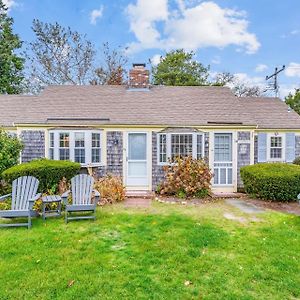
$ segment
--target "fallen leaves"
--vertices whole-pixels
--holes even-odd
[[[69,288],[70,287],[75,283],[75,280],[70,280],[68,283],[67,287]]]
[[[185,286],[188,286],[192,284],[192,282],[188,280],[187,279],[184,283]]]

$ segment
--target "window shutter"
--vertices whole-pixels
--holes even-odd
[[[259,133],[258,136],[258,162],[266,162],[267,160],[267,134],[265,133]]]
[[[293,161],[295,158],[295,133],[286,133],[286,162],[293,162]]]

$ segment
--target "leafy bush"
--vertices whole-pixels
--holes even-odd
[[[294,159],[293,164],[300,165],[300,156]]]
[[[278,163],[262,163],[264,164],[259,164],[248,166],[241,168],[241,177],[244,183],[245,191],[249,194],[254,196],[258,198],[277,201],[289,201],[296,200],[297,196],[300,192],[300,166],[292,164]]]
[[[20,151],[22,150],[23,146],[21,142],[17,137],[11,136],[6,132],[0,129],[0,178],[3,171],[17,164],[19,159]]]
[[[194,159],[190,156],[189,157],[181,158],[180,157],[176,158],[174,163],[164,167],[165,175],[165,181],[161,185],[161,189],[159,193],[169,195],[176,195],[181,198],[190,197],[194,196],[202,198],[210,194],[212,174],[207,164],[204,160],[200,160]]]
[[[10,168],[3,172],[2,175],[5,180],[10,183],[17,178],[21,176],[33,176],[39,179],[40,183],[39,190],[43,192],[53,193],[58,192],[59,184],[64,177],[67,180],[69,180],[79,172],[80,168],[80,164],[68,161],[60,161],[44,159],[40,159],[38,160],[34,160],[28,163],[24,163]]]
[[[120,177],[109,175],[106,176],[99,179],[95,182],[95,189],[98,190],[101,196],[101,201],[107,202],[109,203],[120,202],[125,200],[125,188],[123,185],[122,180]]]

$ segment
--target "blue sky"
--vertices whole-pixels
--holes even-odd
[[[265,86],[264,76],[272,73],[275,67],[285,64],[287,68],[279,77],[281,88],[281,96],[285,95],[296,87],[300,87],[300,21],[299,17],[300,5],[300,0],[287,0],[283,1],[265,0],[256,1],[250,0],[217,0],[211,1],[189,0],[121,0],[114,1],[100,0],[4,0],[10,7],[10,15],[15,19],[15,30],[24,41],[31,41],[34,37],[31,29],[32,19],[37,18],[46,22],[57,22],[86,34],[94,43],[100,49],[102,43],[107,41],[114,47],[120,45],[129,47],[128,53],[130,62],[147,62],[151,58],[155,63],[159,56],[174,48],[182,48],[195,51],[197,59],[206,65],[210,64],[212,72],[227,71],[236,74],[243,82]]]

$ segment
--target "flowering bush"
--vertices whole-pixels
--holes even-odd
[[[198,160],[190,156],[183,158],[177,157],[174,162],[169,165],[164,167],[165,174],[165,178],[164,182],[160,185],[160,193],[170,195],[176,195],[181,198],[190,197],[194,196],[197,197],[202,198],[210,194],[211,188],[211,184],[212,174],[206,162],[202,159]]]
[[[120,178],[116,176],[108,175],[104,177],[99,179],[95,182],[95,189],[99,191],[101,198],[101,202],[111,203],[124,201],[125,199],[125,188],[123,185],[121,178]]]

